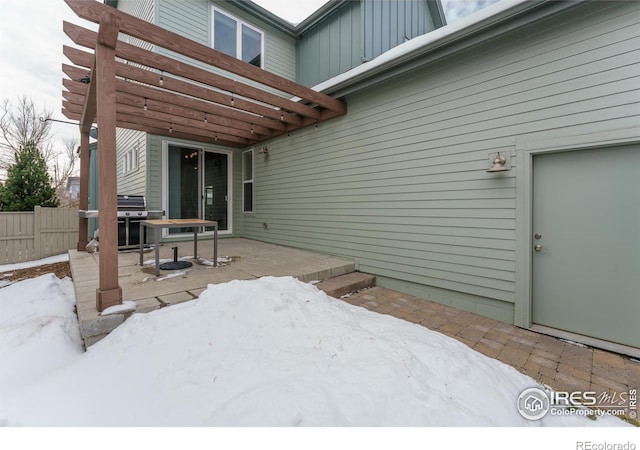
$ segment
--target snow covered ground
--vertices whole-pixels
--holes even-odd
[[[626,426],[624,422],[612,417],[600,417],[595,421],[575,416],[547,416],[538,421],[526,421],[516,410],[516,399],[524,389],[535,385],[535,381],[501,362],[486,357],[451,338],[407,322],[359,308],[327,296],[313,286],[288,277],[233,282],[210,286],[197,300],[134,316],[84,354],[73,309],[75,300],[71,281],[51,274],[0,288],[0,422],[6,426],[232,427],[280,426],[287,427],[507,426],[512,427],[565,426],[573,427]]]

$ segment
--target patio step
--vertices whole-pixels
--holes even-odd
[[[375,286],[375,276],[358,272],[354,272],[327,279],[315,285],[316,287],[332,297],[338,298],[358,291],[367,288]]]

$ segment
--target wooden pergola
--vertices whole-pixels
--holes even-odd
[[[63,64],[62,68],[67,78],[63,79],[63,114],[70,119],[79,121],[81,137],[80,170],[80,209],[88,209],[89,133],[95,122],[99,128],[98,160],[100,252],[99,265],[99,287],[96,294],[97,311],[122,303],[122,291],[118,282],[116,127],[124,128],[229,147],[243,148],[347,113],[345,103],[176,34],[96,1],[64,0],[78,17],[99,24],[97,33],[67,22],[63,23],[63,29],[75,44],[90,51],[64,46],[63,52],[73,65]],[[193,63],[160,54],[119,40],[122,35],[130,36],[150,47],[161,48],[190,59]],[[78,250],[83,252],[88,240],[88,220],[80,218]],[[212,69],[203,68],[202,63]]]

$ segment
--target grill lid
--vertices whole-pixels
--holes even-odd
[[[146,204],[144,196],[140,195],[117,195],[117,206],[118,210],[146,210]]]
[[[140,219],[156,219],[161,218],[164,214],[164,210],[146,210],[146,206],[145,197],[141,195],[117,195],[117,217],[122,218],[126,217]]]

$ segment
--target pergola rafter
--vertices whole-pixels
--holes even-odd
[[[117,219],[115,128],[118,127],[240,149],[347,113],[345,103],[179,35],[95,1],[64,0],[80,18],[99,24],[97,33],[67,22],[62,23],[64,31],[75,44],[93,52],[64,46],[63,52],[73,65],[63,64],[62,69],[68,79],[63,79],[63,113],[67,118],[80,121],[81,141],[81,182],[80,201],[81,209],[88,208],[88,134],[96,121],[100,132],[98,159],[99,170],[100,286],[95,296],[98,311],[122,302],[122,291],[118,285],[117,260]],[[127,35],[169,52],[161,54],[118,40],[120,35]],[[80,219],[78,250],[83,250],[88,238],[86,219]],[[180,55],[193,62],[186,62],[174,55]]]

